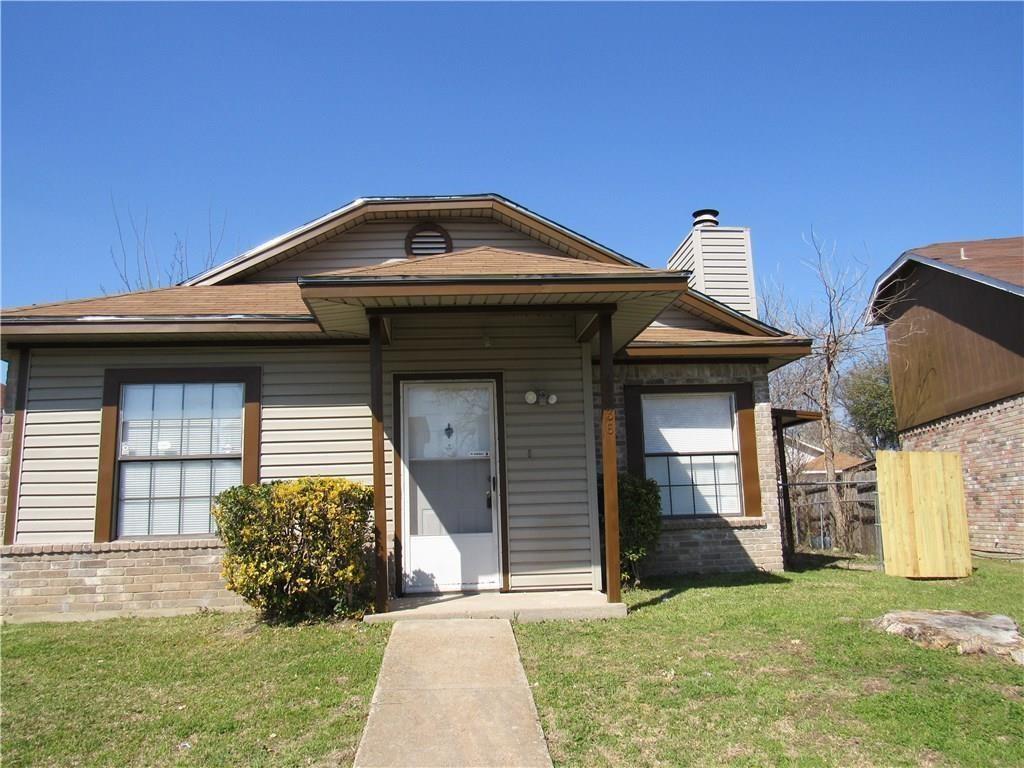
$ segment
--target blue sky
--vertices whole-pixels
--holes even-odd
[[[812,227],[878,272],[906,248],[935,241],[1014,235],[1024,231],[1022,4],[692,4],[684,5],[2,4],[2,305],[93,295],[117,283],[108,253],[117,236],[110,202],[149,214],[152,247],[167,255],[175,232],[188,237],[193,253],[204,248],[209,213],[227,217],[224,258],[362,195],[498,192],[652,266],[662,266],[687,229],[693,208],[718,207],[724,224],[751,225],[758,275],[775,274],[796,294],[809,283],[802,235]]]

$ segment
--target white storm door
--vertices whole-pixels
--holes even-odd
[[[402,400],[403,408],[402,443],[404,500],[403,505],[403,585],[406,592],[435,592],[496,589],[500,587],[497,480],[495,386],[492,381],[403,382]]]

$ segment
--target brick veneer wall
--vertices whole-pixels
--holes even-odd
[[[615,366],[618,465],[621,472],[626,468],[626,432],[623,389],[624,385],[753,384],[761,505],[761,517],[724,518],[664,519],[661,537],[656,551],[646,563],[647,572],[654,574],[685,573],[711,573],[761,569],[780,572],[783,568],[782,545],[777,484],[777,471],[767,372],[765,365],[737,364],[655,364]],[[594,385],[596,434],[600,435],[600,392],[599,371],[595,369]],[[597,451],[600,463],[601,445],[598,439]]]
[[[905,431],[900,436],[903,450],[960,452],[962,459],[970,540],[972,550],[1004,554],[1024,554],[1024,395],[988,404]]]
[[[245,605],[239,596],[226,590],[219,573],[223,547],[218,539],[187,540],[120,541],[98,544],[7,545],[0,548],[0,600],[4,621],[55,620],[81,620],[116,615],[173,615],[210,607],[220,610],[240,609]]]

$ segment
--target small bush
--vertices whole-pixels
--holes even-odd
[[[359,616],[367,609],[373,590],[373,577],[368,555],[373,543],[372,519],[373,491],[367,485],[340,478],[307,477],[294,480],[234,487],[218,495],[213,512],[226,550],[221,571],[229,587],[271,620],[283,620],[331,616]]]
[[[620,558],[621,577],[624,584],[639,585],[641,564],[648,553],[654,549],[661,532],[661,509],[659,488],[654,480],[626,473],[619,475]]]

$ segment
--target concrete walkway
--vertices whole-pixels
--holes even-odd
[[[450,593],[438,595],[418,595],[395,598],[391,601],[387,613],[367,614],[363,620],[369,623],[460,618],[471,619],[506,619],[524,622],[564,619],[570,620],[623,618],[628,614],[624,603],[608,603],[605,595],[599,592],[587,590],[543,592],[512,592]]]
[[[354,763],[357,768],[382,767],[448,766],[517,768],[550,767],[551,762],[510,623],[500,619],[405,620],[395,624],[383,660],[369,715]]]

